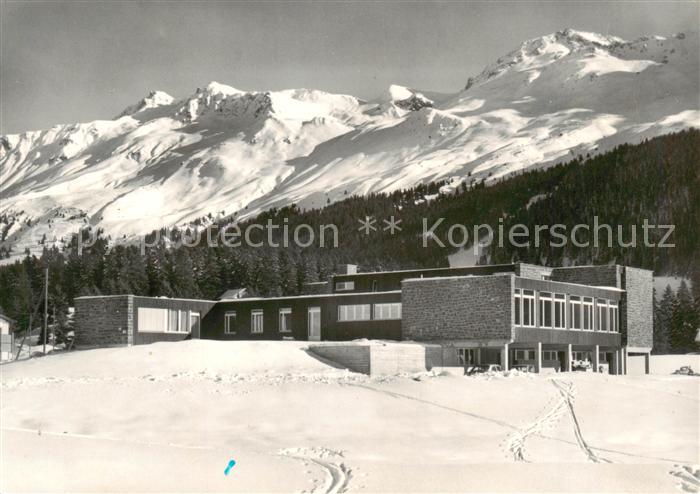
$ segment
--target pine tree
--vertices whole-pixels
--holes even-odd
[[[687,285],[684,279],[680,285],[676,297],[671,322],[671,331],[670,336],[671,346],[674,353],[687,353],[696,350],[697,346],[695,340],[697,332],[697,318],[693,302]]]
[[[671,321],[675,304],[675,294],[668,284],[660,301],[654,300],[654,323],[653,346],[653,350],[655,354],[667,354],[670,350],[670,339]]]

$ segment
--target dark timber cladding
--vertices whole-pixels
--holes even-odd
[[[156,298],[133,296],[133,321],[134,333],[133,344],[145,344],[157,341],[178,341],[190,338],[200,338],[200,332],[201,322],[216,303],[212,301],[185,299]],[[158,328],[145,325],[147,318],[139,317],[140,309],[158,309],[171,311],[171,314],[177,312],[179,318],[186,314],[188,330],[172,331],[162,331]],[[196,313],[199,317],[200,324],[192,324]]]
[[[395,291],[358,294],[333,294],[272,298],[245,299],[218,302],[205,319],[202,326],[202,338],[227,340],[252,339],[264,340],[290,338],[301,340],[309,340],[309,309],[316,308],[320,309],[320,340],[338,341],[367,338],[401,340],[401,319],[381,320],[375,319],[375,304],[386,303],[397,303],[401,301],[401,292]],[[370,318],[366,320],[339,321],[339,305],[369,305]],[[292,311],[288,320],[292,328],[281,328],[280,311],[285,309]],[[262,328],[257,327],[259,332],[253,332],[253,311],[262,311]],[[226,333],[226,316],[227,312],[235,328]]]

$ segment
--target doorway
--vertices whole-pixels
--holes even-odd
[[[308,341],[320,341],[321,337],[321,311],[320,307],[309,307],[308,312]]]

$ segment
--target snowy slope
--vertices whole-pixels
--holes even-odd
[[[56,126],[51,129],[4,136],[0,148],[0,228],[3,244],[17,256],[27,247],[37,249],[38,240],[59,241],[84,224],[102,228],[116,239],[143,234],[160,227],[187,224],[197,219],[238,213],[239,217],[295,201],[303,207],[320,206],[352,194],[392,190],[447,177],[496,178],[540,164],[551,163],[700,124],[698,33],[684,33],[665,38],[657,36],[629,42],[610,36],[567,30],[525,42],[468,80],[465,89],[451,96],[393,85],[376,101],[364,102],[354,97],[304,89],[273,92],[246,92],[214,82],[179,101],[158,90],[123,111],[115,120]]]
[[[325,365],[304,351],[304,342],[280,341],[191,341],[78,351],[0,365],[0,491],[5,492],[288,492],[331,493],[354,492],[524,492],[524,484],[532,492],[673,492],[687,478],[687,488],[696,485],[697,477],[676,474],[698,462],[698,379],[691,376],[616,376],[580,372],[549,375],[476,376],[424,374],[417,380],[406,377],[373,378]],[[652,371],[661,357],[673,368],[695,364],[697,356],[652,356]],[[568,410],[557,385],[569,387],[573,395]],[[228,476],[223,473],[232,458],[237,463]],[[591,461],[591,451],[601,462]]]

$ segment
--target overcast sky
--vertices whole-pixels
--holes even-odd
[[[620,36],[629,40],[647,34],[669,34],[698,28],[699,2],[668,3],[630,2],[561,3],[527,2],[504,3],[321,3],[163,2],[1,2],[0,134],[51,127],[55,124],[111,118],[155,88],[181,98],[213,80],[246,90],[271,90],[300,87],[314,88],[372,98],[381,94],[392,83],[450,93],[463,87],[469,76],[479,73],[485,65],[520,45],[522,41],[569,27]]]

